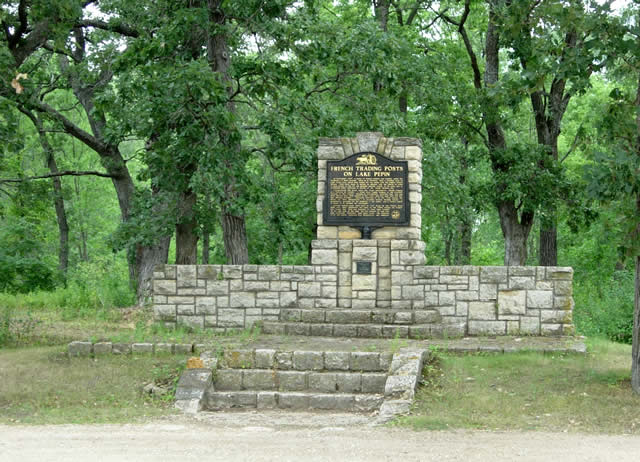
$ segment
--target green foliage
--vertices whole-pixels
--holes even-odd
[[[574,320],[577,330],[581,333],[588,336],[602,336],[614,341],[631,344],[632,334],[634,302],[633,298],[634,288],[634,275],[632,271],[616,271],[610,278],[603,281],[590,279],[575,282],[574,297],[576,306],[574,312]]]

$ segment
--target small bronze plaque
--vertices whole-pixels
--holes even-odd
[[[358,261],[357,263],[356,261],[356,274],[370,275],[372,272],[372,264],[373,263],[369,262]]]

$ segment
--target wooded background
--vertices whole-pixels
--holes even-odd
[[[567,265],[575,268],[575,323],[580,333],[604,335],[624,343],[632,341],[634,293],[638,298],[640,199],[640,5],[636,2],[562,0],[297,0],[83,0],[1,0],[0,55],[0,291],[8,293],[45,292],[58,295],[55,303],[77,306],[123,306],[145,300],[153,268],[157,263],[306,264],[315,227],[316,151],[318,137],[352,136],[360,130],[420,138],[424,142],[422,235],[429,265]]]

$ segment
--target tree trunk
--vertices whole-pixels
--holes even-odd
[[[456,252],[455,261],[455,265],[469,265],[471,260],[471,247],[472,229],[470,221],[465,218],[458,226],[458,230],[459,247]]]
[[[498,206],[501,227],[505,240],[505,249],[504,262],[505,266],[521,266],[525,265],[527,257],[527,239],[533,223],[534,216],[533,212],[522,212],[520,218],[517,210],[512,201],[502,201]]]
[[[632,348],[632,368],[631,377],[632,389],[636,394],[640,394],[640,255],[637,255],[635,263],[635,284],[634,307],[633,335]],[[638,210],[640,213],[640,195],[638,198]]]
[[[541,220],[540,224],[539,247],[539,266],[557,266],[557,223],[555,207],[549,207],[546,211],[545,215]]]
[[[176,229],[176,265],[192,265],[197,263],[197,244],[198,240],[197,229],[197,221],[195,216],[194,209],[196,202],[196,194],[189,190],[180,193]]]
[[[209,20],[219,32],[209,34],[207,42],[207,56],[211,70],[216,73],[225,85],[229,99],[226,106],[228,111],[235,114],[235,106],[231,98],[234,92],[232,79],[229,74],[231,57],[228,45],[226,33],[223,27],[226,22],[226,16],[222,8],[222,0],[208,0]],[[248,246],[244,215],[232,212],[228,205],[223,205],[221,219],[224,245],[228,264],[245,264],[249,263],[248,252]],[[231,205],[238,200],[238,193],[235,178],[229,177],[225,186],[225,196],[224,201]],[[220,141],[225,147],[229,153],[240,153],[239,143],[229,134],[223,131],[220,135]],[[229,158],[234,158],[230,154]]]
[[[54,198],[56,214],[59,231],[59,269],[66,281],[66,273],[68,268],[69,250],[69,228],[65,208],[60,177],[53,177],[52,180],[54,191]],[[58,173],[57,165],[53,154],[49,152],[47,163],[51,173]]]
[[[227,264],[240,265],[249,263],[247,240],[245,224],[245,220],[243,216],[235,216],[230,213],[223,212],[221,220]]]
[[[210,234],[207,230],[203,232],[202,247],[202,264],[209,264],[210,254]]]
[[[168,260],[168,254],[171,240],[171,236],[158,237],[153,245],[140,245],[136,246],[136,258],[135,262],[137,287],[137,300],[139,305],[143,305],[148,300],[152,293],[152,286],[153,272],[156,266],[162,264],[166,264]]]

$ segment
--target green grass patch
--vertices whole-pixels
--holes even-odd
[[[58,346],[0,350],[0,424],[117,423],[176,413],[172,403],[176,382],[186,362],[186,357],[178,355],[161,357],[143,356],[108,356],[96,358],[70,358]],[[152,383],[165,387],[168,393],[158,398],[143,392],[143,386]]]
[[[417,394],[413,415],[400,419],[398,424],[415,428],[437,430],[461,428],[491,430],[526,430],[640,434],[640,397],[633,394],[630,385],[630,347],[603,340],[589,341],[588,355],[560,354],[551,355],[531,352],[507,354],[479,354],[458,356],[439,352],[437,358],[426,366],[422,385]]]

